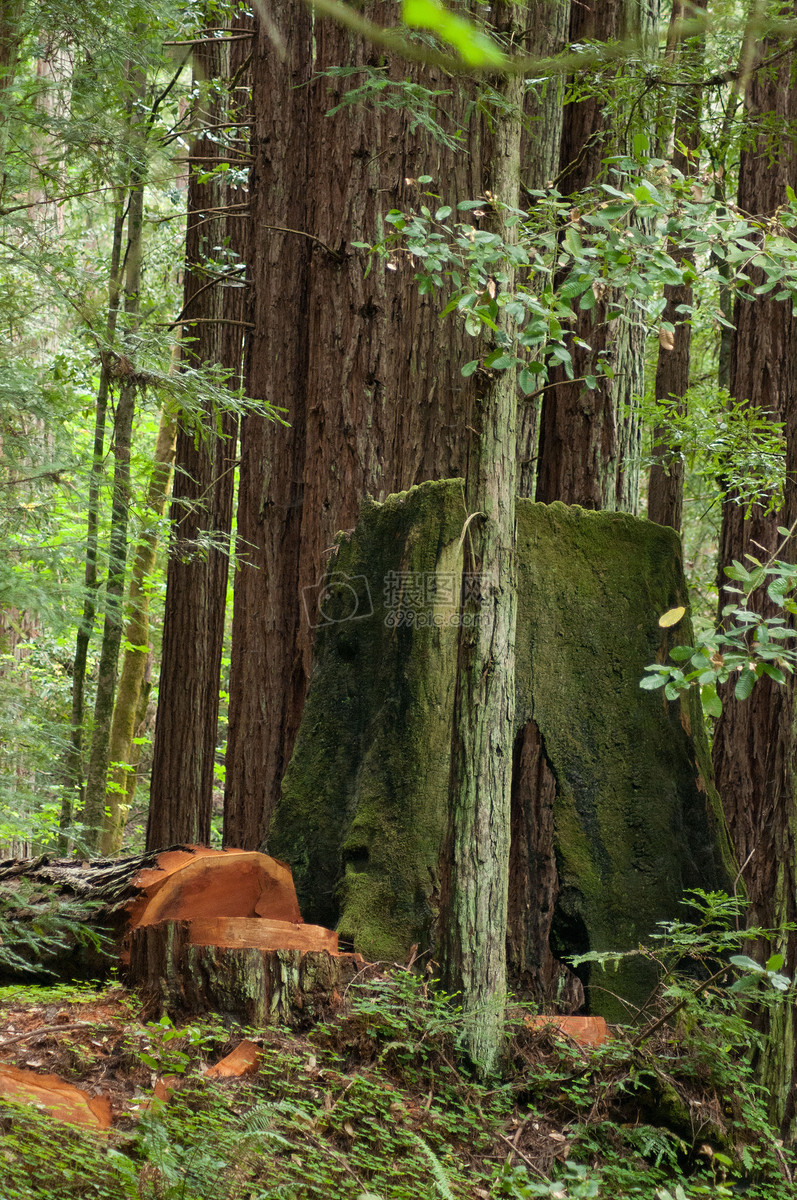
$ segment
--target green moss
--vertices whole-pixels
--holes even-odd
[[[684,888],[724,883],[722,823],[699,717],[691,702],[685,709],[637,686],[647,663],[666,654],[668,641],[683,641],[689,630],[661,631],[657,616],[687,600],[678,541],[673,531],[628,516],[520,501],[518,507],[517,723],[536,720],[557,785],[555,823],[560,892],[553,933],[557,953],[630,948],[674,914]],[[324,606],[329,621],[318,633],[315,673],[268,849],[292,864],[305,919],[332,925],[368,957],[403,960],[413,942],[429,946],[436,912],[439,854],[446,823],[450,732],[456,652],[455,612],[461,566],[460,541],[465,516],[461,481],[422,484],[379,505],[367,502],[355,532],[340,543],[332,571],[350,580]],[[643,959],[601,985],[640,1001],[650,986]],[[606,993],[596,991],[591,1007],[615,1018],[621,1011]]]

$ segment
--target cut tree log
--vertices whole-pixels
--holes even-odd
[[[257,852],[180,845],[159,853],[120,860],[74,861],[42,859],[0,864],[0,883],[28,882],[34,889],[20,887],[19,920],[34,919],[52,900],[54,888],[86,922],[109,931],[111,951],[104,965],[122,961],[129,983],[141,992],[151,1009],[164,1007],[181,1014],[211,1011],[255,1025],[275,1020],[296,1025],[338,1005],[341,989],[365,966],[361,956],[339,954],[336,932],[302,922],[290,869],[282,862]],[[64,977],[86,973],[73,944],[57,963],[53,955],[44,966]],[[89,965],[96,974],[97,960]]]

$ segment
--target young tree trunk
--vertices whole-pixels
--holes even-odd
[[[643,389],[644,331],[620,296],[597,296],[593,309],[574,312],[572,360],[574,379],[570,380],[561,369],[551,372],[542,403],[536,500],[546,502],[557,500],[590,508],[637,510],[640,429],[637,400]],[[610,97],[595,92],[565,107],[558,186],[564,193],[575,193],[591,185],[600,174],[603,157],[629,148],[624,144],[630,133],[644,126],[643,99],[638,96],[633,124],[629,113],[622,139],[614,132],[617,118],[609,126],[603,111]],[[605,41],[636,35],[643,38],[654,24],[658,9],[657,0],[604,0],[571,5],[570,42]],[[597,387],[588,389],[582,379],[589,374],[597,376]],[[621,317],[608,320],[612,309],[620,309]],[[603,373],[603,365],[612,367],[612,379]]]
[[[371,264],[344,239],[376,241],[383,235],[385,211],[418,202],[417,176],[429,173],[450,204],[483,193],[478,137],[471,133],[466,155],[409,129],[412,117],[404,111],[358,105],[327,115],[353,83],[317,74],[338,65],[373,65],[374,49],[327,20],[312,25],[306,6],[298,0],[283,4],[259,30],[253,66],[254,139],[252,275],[255,325],[247,358],[246,392],[287,408],[288,429],[251,415],[242,423],[241,469],[237,527],[241,548],[235,584],[224,844],[254,847],[264,845],[282,777],[291,755],[310,674],[321,577],[337,531],[354,526],[363,496],[380,498],[423,480],[463,474],[464,415],[474,382],[461,378],[460,367],[471,355],[454,323],[440,323],[436,299],[418,295],[410,263]],[[468,96],[459,92],[445,101],[447,134],[467,127]],[[413,69],[413,78],[431,89],[452,87],[439,71]],[[404,78],[405,66],[388,66],[391,78]],[[386,5],[373,5],[376,16],[386,20]]]
[[[127,558],[127,535],[130,501],[130,460],[137,385],[132,358],[124,352],[116,361],[114,369],[120,380],[114,427],[114,456],[115,462],[105,603],[106,607],[94,713],[94,723],[83,814],[86,842],[91,849],[98,850],[101,842],[110,749],[110,733],[117,678],[118,659],[123,629],[123,599]],[[127,223],[128,236],[125,268],[124,311],[126,323],[124,347],[132,355],[129,339],[139,326],[145,169],[141,145],[135,145],[137,155],[132,168]],[[141,117],[134,105],[131,133],[141,132]],[[143,100],[145,83],[142,73],[137,72],[136,93]]]
[[[517,608],[514,568],[515,528],[517,387],[514,370],[495,373],[484,396],[477,397],[473,415],[474,436],[469,448],[465,489],[467,510],[451,753],[449,859],[445,864],[441,914],[443,973],[448,990],[461,995],[467,1022],[467,1044],[471,1058],[483,1076],[496,1070],[502,1042],[506,991],[506,950],[511,794],[515,704],[515,635]],[[510,75],[500,86],[506,109],[493,130],[489,173],[498,231],[509,245],[517,240],[517,227],[506,210],[519,207],[523,79]],[[513,42],[512,5],[499,2],[491,13],[496,29]],[[501,344],[513,345],[513,323],[503,314],[498,321]],[[504,286],[509,293],[513,288],[511,274]]]
[[[88,650],[96,616],[96,593],[99,585],[97,569],[100,485],[104,474],[104,447],[110,380],[110,362],[106,352],[101,365],[100,378],[95,406],[94,440],[88,492],[86,546],[84,577],[83,609],[78,627],[72,675],[72,696],[70,734],[70,749],[67,756],[66,780],[61,804],[59,849],[62,854],[68,851],[69,831],[73,821],[75,800],[81,808],[85,799],[83,749],[84,697]],[[120,273],[124,224],[124,206],[120,201],[115,212],[110,271],[108,320],[106,326],[106,340],[109,348],[114,339],[121,296],[122,281]]]
[[[691,320],[678,311],[679,306],[693,304],[693,288],[689,285],[664,285],[666,304],[661,320],[673,325],[672,345],[665,335],[660,340],[655,383],[656,400],[675,402],[675,412],[684,413],[689,384],[691,353]],[[665,429],[658,425],[653,432],[653,464],[650,471],[648,491],[648,518],[659,524],[671,526],[680,533],[683,502],[684,462],[677,449],[669,445]],[[680,90],[674,116],[672,164],[685,178],[694,173],[696,163],[692,152],[699,146],[700,134],[701,91],[698,83],[692,87]],[[698,11],[705,11],[707,0],[677,0],[673,5],[668,42],[668,59],[674,70],[682,66],[694,72],[704,60],[704,37],[685,40],[679,24]],[[671,253],[678,254],[678,246],[670,244]],[[688,254],[681,254],[685,262],[693,261]]]
[[[764,677],[746,702],[733,699],[733,683],[723,689],[723,711],[715,729],[714,758],[717,782],[749,901],[748,921],[755,926],[774,926],[797,919],[797,858],[793,753],[794,686],[791,675],[784,687]],[[726,582],[722,568],[734,558],[744,562],[747,553],[762,561],[780,544],[777,526],[797,519],[797,404],[797,340],[791,300],[777,301],[766,296],[736,301],[736,328],[731,349],[731,396],[759,406],[762,412],[786,423],[787,445],[786,511],[767,514],[757,505],[746,518],[744,507],[731,492],[724,505],[720,552],[720,588]],[[738,204],[743,211],[769,219],[786,200],[786,190],[797,174],[795,56],[788,53],[771,69],[751,74],[746,96],[751,136],[741,153]],[[757,1020],[765,1036],[757,1063],[759,1079],[770,1094],[770,1115],[790,1140],[797,1130],[797,1035],[794,1006],[786,1003],[769,1013],[760,1011]],[[785,955],[784,972],[793,977],[797,968],[797,935],[782,935],[781,944],[756,947],[757,956],[764,959],[779,948]],[[770,601],[763,595],[756,606],[759,611],[772,612]],[[775,52],[774,44],[763,43],[760,56]],[[795,558],[792,542],[782,556]],[[751,271],[753,286],[761,280]]]
[[[157,553],[159,524],[164,512],[171,479],[175,448],[176,420],[169,408],[163,408],[154,455],[153,469],[147,494],[145,507],[149,522],[143,532],[135,553],[128,596],[130,610],[125,631],[126,648],[114,708],[110,739],[110,769],[101,847],[103,855],[112,855],[120,852],[128,809],[128,782],[133,764],[131,754],[135,728],[149,654],[149,595],[147,581],[153,570]]]
[[[237,419],[229,411],[217,417],[208,411],[200,431],[195,418],[183,417],[178,426],[175,483],[171,514],[173,530],[169,562],[147,839],[151,850],[178,841],[209,842],[210,835],[219,704],[219,683],[225,624],[228,561],[236,461]],[[231,386],[239,385],[243,347],[244,241],[249,218],[244,207],[229,209],[233,197],[239,195],[218,178],[201,182],[216,158],[220,163],[248,148],[248,141],[236,141],[232,151],[212,128],[208,136],[200,132],[192,151],[203,159],[189,174],[186,246],[187,266],[182,316],[188,341],[182,351],[187,364],[217,363],[231,370]],[[206,127],[226,126],[229,137],[233,121],[246,122],[246,116],[227,89],[240,83],[238,77],[252,45],[244,38],[229,45],[222,42],[197,43],[194,52],[195,84],[203,88],[195,119]],[[235,29],[243,34],[252,26],[248,18],[238,17]],[[218,248],[226,246],[228,254],[220,260]]]

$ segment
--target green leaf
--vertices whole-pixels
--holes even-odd
[[[739,674],[735,687],[734,692],[735,699],[740,700],[747,699],[751,693],[757,680],[756,673],[745,666]]]
[[[479,359],[475,360],[472,360],[465,364],[461,369],[461,375],[467,378],[474,374],[479,364]]]
[[[640,680],[639,687],[645,690],[653,690],[664,686],[667,682],[667,676],[662,674],[655,675],[646,675]]]
[[[640,159],[645,157],[649,154],[650,146],[650,141],[648,135],[639,131],[633,138],[633,154],[635,158]]]
[[[694,652],[694,647],[690,646],[680,645],[673,648],[670,652],[670,657],[675,661],[685,661],[691,658]]]
[[[785,959],[784,954],[776,953],[769,958],[766,963],[766,971],[777,972],[783,966]]]
[[[704,712],[711,717],[718,718],[722,712],[722,703],[718,695],[715,684],[709,684],[701,688],[701,702]]]
[[[518,385],[526,396],[530,395],[536,388],[537,384],[534,376],[528,367],[524,367],[520,372],[518,376]]]
[[[504,64],[506,57],[499,48],[476,24],[447,10],[439,0],[402,0],[402,18],[405,24],[411,28],[430,30],[442,41],[452,46],[466,64],[473,66],[499,66]]]
[[[754,960],[748,956],[744,955],[731,955],[730,962],[734,965],[742,969],[754,972],[760,974],[764,974],[764,968]]]

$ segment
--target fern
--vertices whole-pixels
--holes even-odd
[[[409,1136],[415,1141],[429,1162],[435,1187],[443,1200],[456,1200],[450,1185],[447,1173],[436,1154],[421,1136],[414,1132],[410,1132]]]

